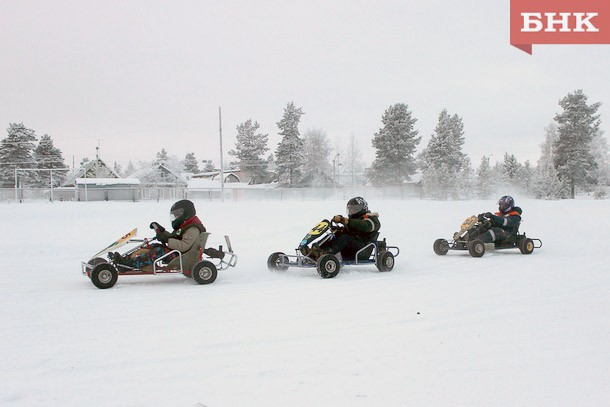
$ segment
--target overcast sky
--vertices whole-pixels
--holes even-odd
[[[381,115],[391,104],[408,103],[422,139],[419,151],[426,146],[443,108],[463,118],[466,141],[463,149],[477,167],[482,154],[491,155],[494,162],[507,152],[536,163],[546,127],[561,110],[557,102],[570,92],[581,88],[592,102],[601,102],[602,128],[608,138],[610,127],[610,45],[534,45],[531,56],[509,45],[509,0],[477,0],[460,2],[432,0],[362,1],[265,1],[56,0],[50,1],[0,0],[0,122],[3,139],[9,123],[21,122],[41,135],[50,134],[69,165],[86,157],[93,158],[99,141],[101,156],[107,163],[150,160],[163,148],[179,158],[192,151],[198,159],[218,159],[218,106],[222,107],[225,153],[234,146],[237,125],[248,119],[259,121],[263,133],[268,133],[272,152],[279,141],[277,124],[288,101],[302,108],[301,134],[312,128],[325,130],[332,144],[346,142],[353,133],[367,162],[374,158],[371,139],[381,126]]]

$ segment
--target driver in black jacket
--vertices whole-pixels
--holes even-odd
[[[370,243],[375,241],[381,226],[378,214],[369,212],[368,204],[363,197],[354,197],[347,202],[347,217],[340,215],[336,215],[331,219],[336,223],[344,226],[336,232],[334,238],[326,242],[319,248],[322,253],[330,253],[335,254],[340,252],[344,260],[351,260],[355,259],[356,253]]]

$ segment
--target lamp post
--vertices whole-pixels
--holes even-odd
[[[333,158],[332,163],[333,161],[333,187],[335,190],[336,186],[336,172],[337,162],[336,164],[337,159],[340,155],[338,152]]]

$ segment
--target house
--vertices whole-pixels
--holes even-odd
[[[94,178],[113,179],[119,179],[121,178],[117,173],[98,157],[92,161],[88,161],[75,172],[68,177],[61,187],[76,187],[76,180],[80,178],[86,178],[90,179]]]

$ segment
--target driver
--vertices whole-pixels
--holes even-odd
[[[484,222],[489,219],[489,228],[481,234],[477,236],[469,236],[470,241],[475,237],[485,243],[500,242],[505,242],[509,241],[517,235],[519,227],[521,221],[522,209],[515,205],[514,199],[510,196],[502,196],[498,202],[498,211],[494,214],[488,212],[477,215],[480,222]]]
[[[322,253],[328,253],[335,254],[340,252],[344,260],[354,260],[358,251],[376,240],[381,226],[378,213],[371,213],[364,198],[360,197],[354,197],[347,202],[347,217],[340,215],[335,215],[332,219],[333,222],[344,226],[336,232],[334,237],[323,244],[319,249]]]
[[[196,262],[199,256],[199,249],[204,247],[207,236],[206,229],[197,216],[193,202],[189,200],[180,200],[173,204],[170,210],[170,218],[173,232],[168,232],[155,221],[150,224],[151,229],[155,230],[157,239],[164,244],[171,250],[179,250],[182,254],[183,269],[190,269]],[[118,253],[108,255],[116,263],[140,269],[146,266],[152,265],[153,261],[163,255],[166,251],[165,247],[161,245],[153,245],[150,249],[136,252],[131,256],[122,256]],[[178,269],[180,266],[179,258],[175,258],[168,264],[168,268]]]

